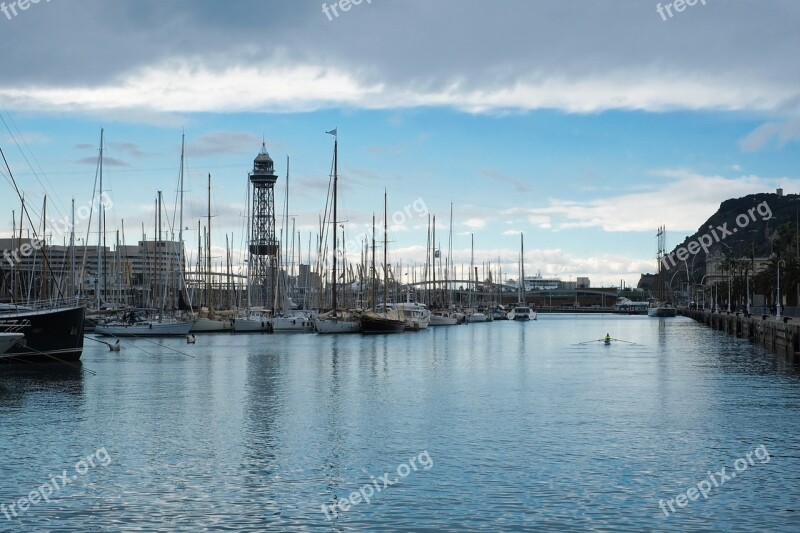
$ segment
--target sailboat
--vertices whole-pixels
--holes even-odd
[[[657,234],[658,242],[657,265],[657,294],[658,300],[651,303],[648,309],[648,316],[661,318],[666,317],[675,317],[677,313],[675,308],[669,303],[664,301],[665,277],[662,268],[662,258],[666,250],[666,235],[665,226],[660,226]]]
[[[122,337],[150,337],[173,336],[187,336],[195,321],[180,318],[164,316],[166,285],[163,294],[160,289],[159,276],[160,272],[159,257],[162,253],[161,223],[162,193],[158,190],[157,211],[157,229],[158,233],[154,248],[155,273],[156,279],[154,286],[159,301],[153,303],[158,305],[157,314],[153,316],[148,316],[148,310],[132,310],[125,312],[121,320],[104,323],[98,323],[95,329],[95,333],[103,336]]]
[[[479,323],[488,321],[488,316],[481,311],[474,308],[475,303],[474,300],[474,294],[477,288],[477,268],[474,268],[474,233],[471,237],[471,249],[470,272],[470,281],[472,281],[473,272],[474,270],[475,282],[470,288],[469,295],[469,308],[465,314],[466,315],[465,320],[468,323]]]
[[[361,323],[359,315],[354,312],[339,309],[337,299],[338,292],[337,288],[338,274],[337,268],[338,250],[338,244],[337,229],[338,225],[337,214],[338,161],[338,141],[337,128],[328,133],[334,135],[335,140],[334,147],[333,199],[333,251],[332,274],[332,311],[319,316],[314,319],[314,326],[319,333],[323,334],[346,333],[358,333],[361,329]]]
[[[512,310],[507,315],[509,320],[522,321],[536,320],[537,314],[526,304],[524,296],[525,292],[524,282],[525,278],[524,271],[524,237],[521,232],[520,264],[518,290],[518,302]]]
[[[388,237],[387,206],[386,191],[384,194],[384,272],[383,295],[383,305],[380,309],[376,306],[373,296],[373,305],[375,306],[372,311],[366,311],[362,313],[360,318],[361,326],[361,330],[363,334],[372,334],[401,333],[405,331],[407,324],[403,317],[402,312],[388,307]],[[372,284],[374,295],[375,279],[375,266],[374,225],[374,216],[373,219]]]
[[[229,319],[217,316],[214,311],[211,300],[213,291],[211,289],[212,285],[211,258],[211,173],[208,176],[208,205],[207,224],[208,228],[206,252],[206,275],[207,281],[206,300],[207,298],[206,307],[201,307],[198,314],[194,316],[194,324],[191,330],[192,333],[206,332],[216,332],[229,331],[233,328]],[[181,174],[181,191],[182,187],[182,172]]]

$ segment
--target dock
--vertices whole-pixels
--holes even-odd
[[[796,364],[800,364],[800,319],[796,319],[797,323],[790,317],[785,317],[778,319],[772,316],[751,314],[748,318],[744,313],[713,313],[709,310],[692,310],[685,309],[679,310],[679,314],[689,317],[714,329],[725,332],[735,337],[747,339],[764,347],[775,354],[785,357],[787,361]]]

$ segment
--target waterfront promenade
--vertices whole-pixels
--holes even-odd
[[[773,316],[751,314],[749,317],[742,313],[712,312],[708,310],[692,310],[682,309],[679,313],[715,329],[726,332],[740,338],[745,338],[763,346],[774,353],[785,356],[788,361],[800,365],[800,319],[789,317],[778,319]]]

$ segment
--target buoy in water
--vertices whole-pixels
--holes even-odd
[[[186,338],[187,345],[188,344],[195,344],[196,340],[196,337],[192,334],[188,334]]]

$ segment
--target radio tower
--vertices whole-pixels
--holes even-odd
[[[275,231],[275,215],[274,186],[277,180],[277,176],[274,171],[274,164],[266,149],[265,143],[262,143],[262,149],[254,161],[253,171],[249,175],[249,181],[252,186],[251,232],[249,248],[249,266],[251,287],[256,297],[252,303],[266,308],[271,306],[274,301],[276,286],[277,258],[279,251],[279,247]]]

